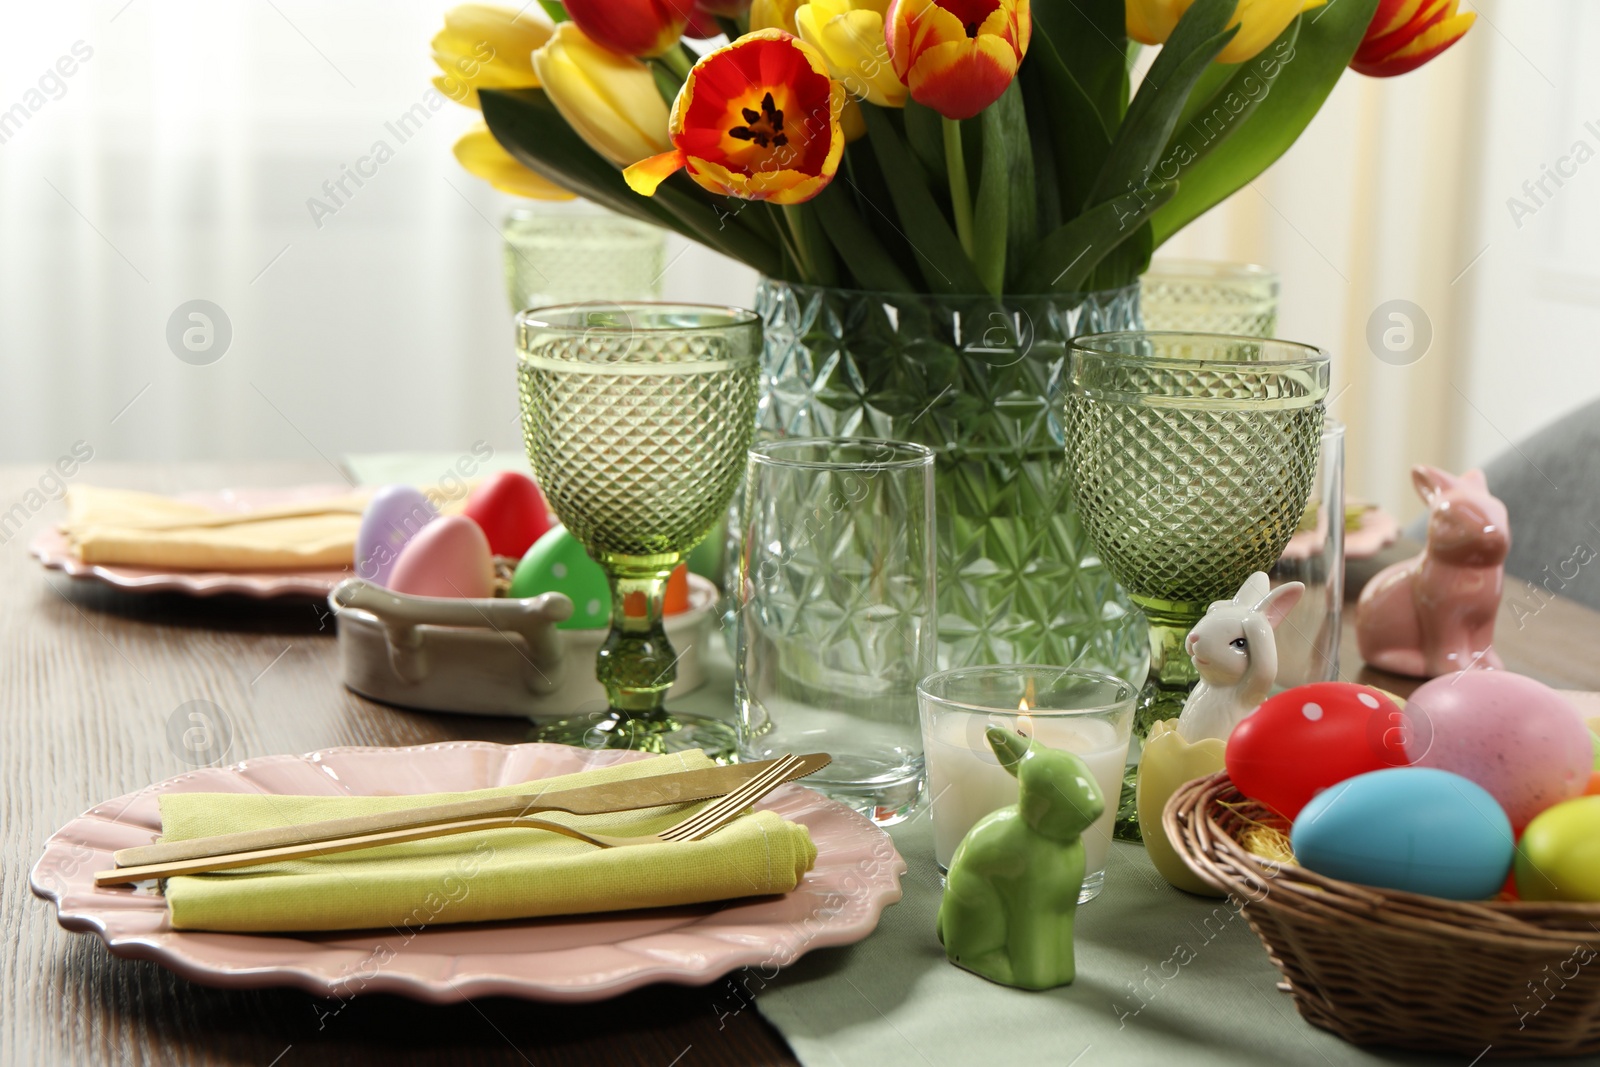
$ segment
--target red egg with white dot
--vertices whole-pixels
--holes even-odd
[[[1323,682],[1296,687],[1269,698],[1234,729],[1227,742],[1225,760],[1229,776],[1242,793],[1292,820],[1317,793],[1354,776],[1410,763],[1405,745],[1419,727],[1388,695],[1373,687],[1343,682]]]

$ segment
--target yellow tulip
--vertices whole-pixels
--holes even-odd
[[[765,29],[780,29],[791,34],[797,34],[796,17],[797,9],[807,0],[752,0],[749,12],[749,31],[754,32]]]
[[[905,106],[907,90],[894,70],[885,41],[884,14],[889,0],[809,0],[795,10],[794,23],[799,36],[824,55],[832,78],[841,82],[852,95],[877,105],[896,108]]]
[[[568,21],[557,26],[551,39],[533,54],[533,66],[550,101],[568,123],[596,152],[622,168],[669,149],[668,109],[647,66],[636,59],[608,50],[589,39],[576,23]]]
[[[1240,27],[1238,32],[1217,58],[1216,62],[1227,64],[1241,63],[1255,56],[1280,35],[1292,20],[1303,11],[1322,6],[1327,0],[1239,0],[1234,16],[1228,25]],[[1194,0],[1126,0],[1126,28],[1130,37],[1149,45],[1164,43]]]
[[[514,195],[541,200],[574,200],[574,194],[523,166],[498,143],[484,124],[478,123],[456,142],[453,151],[460,165],[470,173],[489,182],[496,189]]]
[[[448,11],[445,17],[445,28],[432,39],[433,59],[444,73],[432,82],[443,95],[466,106],[478,108],[477,88],[526,88],[540,85],[531,60],[532,51],[544,45],[554,33],[554,25],[538,6],[530,3],[523,12],[485,4],[465,4]]]

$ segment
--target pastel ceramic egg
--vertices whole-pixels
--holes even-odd
[[[509,596],[521,598],[549,592],[559,592],[567,595],[574,605],[573,616],[558,625],[558,629],[589,629],[610,626],[611,598],[608,580],[602,568],[590,558],[583,546],[559,524],[545,534],[528,549],[515,569]]]
[[[357,576],[380,585],[386,585],[402,549],[419,531],[437,518],[438,512],[430,501],[417,489],[409,485],[392,484],[383,487],[375,493],[364,510],[356,539],[354,562]]]
[[[535,542],[549,531],[554,524],[543,496],[536,483],[525,475],[512,471],[502,471],[488,476],[476,486],[467,499],[462,512],[482,528],[494,554],[520,559]]]
[[[1461,776],[1430,768],[1398,767],[1361,774],[1330,787],[1308,803],[1294,822],[1290,838],[1297,861],[1308,870],[1344,881],[1458,900],[1492,899],[1505,883],[1515,848],[1510,819],[1487,791]]]
[[[1531,678],[1500,670],[1477,670],[1438,677],[1415,690],[1406,711],[1417,718],[1419,727],[1407,741],[1407,750],[1414,764],[1450,771],[1475,781],[1497,799],[1519,831],[1544,809],[1583,793],[1593,769],[1593,744],[1584,720],[1564,697]]]
[[[1556,804],[1542,812],[1531,821],[1522,835],[1516,859],[1517,888],[1522,899],[1540,901],[1600,902],[1600,796],[1586,796]]]
[[[1345,682],[1324,682],[1299,686],[1269,698],[1235,727],[1226,744],[1226,768],[1238,790],[1292,820],[1317,793],[1356,775],[1408,763],[1402,740],[1411,726],[1407,714],[1379,689]]]
[[[403,547],[390,575],[389,588],[396,592],[420,596],[462,598],[487,598],[494,594],[494,568],[488,542],[481,529],[470,519],[458,515],[442,517],[425,527]]]

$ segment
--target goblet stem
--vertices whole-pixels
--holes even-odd
[[[1146,597],[1132,596],[1148,620],[1151,653],[1149,670],[1138,701],[1134,725],[1134,733],[1142,742],[1155,722],[1176,717],[1181,713],[1188,694],[1200,678],[1185,648],[1186,636],[1204,614],[1206,605],[1160,600]]]
[[[680,552],[646,556],[606,555],[600,559],[610,581],[612,600],[612,628],[597,655],[596,676],[606,690],[612,711],[631,718],[654,719],[664,717],[664,694],[676,678],[677,655],[663,626],[663,599],[667,580],[681,558]]]
[[[1136,744],[1146,739],[1153,723],[1179,716],[1189,693],[1198,679],[1198,674],[1185,648],[1185,639],[1194,625],[1204,614],[1207,605],[1130,595],[1147,618],[1151,652],[1149,669],[1136,706],[1133,730]],[[1126,770],[1113,835],[1117,840],[1142,841],[1135,801],[1137,762],[1130,747],[1130,764]]]

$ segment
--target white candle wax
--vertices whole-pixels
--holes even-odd
[[[1106,802],[1105,811],[1083,835],[1087,876],[1105,869],[1127,755],[1128,739],[1119,740],[1112,724],[1087,716],[1036,714],[1021,716],[996,716],[986,722],[971,713],[937,713],[932,729],[926,731],[924,752],[932,805],[936,859],[941,868],[947,869],[961,840],[977,821],[994,810],[1018,802],[1019,783],[999,762],[985,740],[984,727],[995,724],[1030,737],[1046,747],[1074,752],[1084,762],[1098,784]]]

